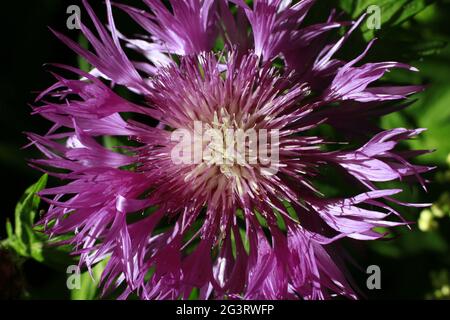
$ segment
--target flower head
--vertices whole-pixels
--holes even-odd
[[[35,112],[55,123],[45,135],[29,134],[30,141],[46,156],[32,163],[69,182],[39,193],[51,205],[42,222],[52,236],[71,235],[62,242],[73,245],[81,264],[90,268],[99,261],[109,259],[101,280],[105,291],[123,286],[122,299],[135,292],[145,299],[167,299],[188,298],[193,290],[198,289],[200,298],[285,299],[321,299],[341,295],[356,299],[356,294],[339,258],[338,239],[376,240],[383,237],[376,227],[392,227],[407,224],[388,203],[417,206],[394,199],[401,189],[382,189],[375,183],[415,178],[424,185],[420,174],[430,169],[409,163],[409,158],[424,152],[401,152],[396,149],[397,144],[419,134],[422,130],[397,129],[382,131],[373,122],[374,118],[396,110],[384,101],[399,100],[422,89],[418,87],[380,87],[372,84],[392,68],[416,69],[396,62],[360,63],[372,44],[358,57],[348,62],[332,58],[359,23],[337,22],[333,13],[324,24],[301,26],[314,1],[257,0],[251,8],[242,1],[208,0],[171,1],[171,9],[158,0],[146,0],[149,12],[117,4],[149,33],[140,39],[129,39],[118,32],[113,21],[111,5],[107,0],[109,32],[100,22],[85,0],[85,5],[96,27],[98,37],[83,25],[82,30],[95,52],[88,51],[61,34],[56,35],[94,66],[93,72],[88,73],[66,66],[56,66],[77,76],[73,81],[55,73],[57,83],[39,95]],[[320,188],[323,181],[332,184],[326,173],[329,168],[357,186],[358,192],[349,197],[330,198]],[[343,133],[344,142],[358,147],[347,148],[318,133],[325,124]],[[118,95],[105,82],[123,86],[142,97],[142,103],[133,103]],[[351,24],[349,31],[336,42],[326,43],[325,32]],[[145,62],[129,61],[120,40],[147,57]],[[113,136],[123,143],[108,149],[99,141]],[[217,52],[212,52],[217,38],[225,39],[226,47]],[[230,6],[238,8],[233,15]]]

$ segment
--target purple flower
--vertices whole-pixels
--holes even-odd
[[[417,136],[422,130],[398,129],[383,131],[373,123],[373,119],[397,110],[384,102],[403,98],[422,89],[418,87],[380,87],[373,84],[392,68],[417,69],[395,62],[359,64],[372,44],[360,56],[349,62],[338,60],[334,56],[362,20],[355,23],[337,21],[334,12],[322,25],[302,26],[303,21],[314,1],[255,0],[252,8],[240,0],[172,0],[170,9],[158,0],[143,0],[151,10],[147,12],[117,4],[149,33],[137,39],[129,39],[117,30],[113,20],[111,4],[107,1],[109,31],[98,19],[86,1],[85,5],[97,31],[97,36],[82,24],[82,30],[94,51],[88,51],[60,33],[55,34],[94,67],[90,74],[71,67],[55,65],[62,72],[74,74],[75,81],[54,73],[57,82],[38,97],[34,111],[54,124],[44,136],[29,132],[28,137],[46,158],[31,161],[33,165],[65,181],[63,185],[44,190],[40,194],[51,206],[42,221],[48,233],[61,243],[72,245],[81,265],[90,268],[101,260],[109,260],[101,278],[104,292],[122,287],[122,299],[135,292],[143,299],[186,299],[197,288],[200,298],[267,299],[325,299],[340,295],[352,298],[358,297],[340,258],[339,239],[374,240],[386,236],[377,229],[408,224],[388,203],[416,206],[422,205],[399,202],[394,196],[403,190],[381,188],[374,183],[401,180],[410,177],[426,185],[420,175],[431,168],[412,164],[409,159],[427,151],[403,152],[396,150],[397,143]],[[181,145],[172,138],[179,129],[195,137],[199,133],[196,122],[222,135],[219,143],[200,140],[200,150],[210,152],[196,162],[174,161],[174,151]],[[221,139],[230,132],[277,132],[270,140],[258,140],[257,146],[270,158],[277,154],[276,162],[250,161],[252,139],[244,141],[244,148],[238,152],[234,140]],[[348,198],[329,198],[320,191],[320,180],[333,183],[324,173],[324,168],[336,169],[360,191]],[[347,143],[361,147],[330,151],[328,146],[342,146],[315,134],[324,123],[343,133]],[[141,97],[141,103],[133,103],[116,94],[110,86],[123,86]],[[351,29],[336,42],[327,42],[326,33],[349,24]],[[107,148],[100,141],[110,137],[131,140],[126,146]],[[143,54],[144,62],[130,61],[120,43]],[[195,139],[183,144],[194,155],[198,147]],[[225,50],[212,52],[217,39],[225,40]],[[274,65],[276,57],[284,63],[282,67]]]

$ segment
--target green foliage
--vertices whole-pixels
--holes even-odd
[[[433,292],[426,295],[426,298],[432,300],[436,299],[443,300],[450,300],[450,283],[449,274],[447,270],[441,270],[439,271],[433,271],[430,275],[431,281],[433,288]]]
[[[78,59],[78,65],[80,69],[86,72],[90,72],[92,68],[88,61],[84,58],[79,56]],[[89,47],[89,43],[87,39],[84,35],[80,34],[78,41],[78,42],[82,48],[88,49]]]
[[[100,293],[99,286],[99,282],[103,271],[108,261],[105,260],[98,263],[92,270],[92,275],[87,270],[81,274],[80,283],[81,287],[79,289],[75,289],[71,290],[71,300],[93,300],[98,298]]]
[[[17,204],[14,214],[14,224],[8,219],[6,223],[6,228],[7,238],[0,242],[0,246],[14,252],[19,257],[24,261],[29,258],[44,264],[52,268],[61,270],[74,262],[74,258],[69,255],[70,249],[66,246],[53,247],[48,245],[48,236],[43,233],[42,227],[35,226],[41,201],[37,193],[45,188],[49,177],[45,174],[34,184],[27,189]]]
[[[33,228],[38,211],[40,202],[40,198],[36,194],[46,187],[48,177],[47,175],[43,175],[38,182],[28,188],[17,205],[15,210],[14,229],[11,222],[7,220],[6,227],[8,239],[3,242],[3,245],[15,251],[20,256],[27,258],[32,258],[40,262],[44,262],[43,253],[43,244],[46,237],[38,233]]]
[[[376,1],[370,0],[340,0],[340,4],[342,9],[355,19],[367,12],[368,8],[375,6],[379,7],[381,15],[381,22],[382,28],[388,28],[396,26],[412,18],[435,1],[433,0],[380,0]],[[366,24],[363,28],[363,32],[373,32],[373,30],[369,30]]]

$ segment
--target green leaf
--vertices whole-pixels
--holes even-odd
[[[12,238],[14,236],[13,232],[13,228],[10,220],[8,219],[7,218],[6,224],[6,228],[7,236],[8,238]]]
[[[107,148],[111,150],[113,150],[117,149],[117,147],[123,146],[123,143],[117,137],[109,136],[105,136],[101,139],[103,140],[103,145]]]
[[[414,149],[425,149],[430,150],[437,149],[433,153],[420,157],[419,160],[428,164],[445,165],[447,157],[450,153],[450,139],[448,139],[448,133],[450,130],[450,108],[448,108],[450,101],[450,91],[448,91],[448,85],[450,70],[448,62],[448,56],[450,49],[448,49],[442,53],[442,57],[432,59],[430,58],[414,64],[422,71],[417,76],[421,77],[418,83],[428,82],[433,84],[428,86],[424,92],[414,97],[419,100],[408,108],[401,112],[395,113],[387,116],[382,119],[382,127],[386,129],[397,127],[415,128],[419,127],[429,129],[416,139],[409,141],[409,146]],[[389,79],[396,81],[406,83],[411,77],[407,74],[398,79]]]
[[[14,227],[11,221],[7,220],[6,227],[7,239],[3,240],[0,245],[7,249],[15,252],[18,256],[26,259],[30,258],[56,269],[63,268],[70,264],[74,264],[74,258],[69,255],[69,251],[67,246],[55,247],[44,246],[47,240],[47,236],[34,228],[35,219],[38,212],[40,200],[36,193],[45,188],[48,177],[45,175],[39,179],[39,181],[27,189],[17,205],[15,210]]]
[[[369,29],[367,23],[363,23],[361,27],[363,31],[365,40],[371,40],[377,33],[391,27],[397,26],[412,18],[436,1],[434,0],[380,0],[376,1],[370,0],[340,0],[341,8],[345,11],[354,19],[359,17],[368,11],[368,8],[374,5],[378,6],[380,10],[381,26],[381,30],[375,30]]]
[[[71,290],[71,300],[92,300],[98,298],[99,292],[99,288],[98,288],[102,273],[107,264],[107,260],[103,260],[96,265],[92,270],[92,278],[88,271],[84,272],[80,275],[80,282],[81,286],[80,289],[75,289]]]
[[[414,16],[423,10],[429,5],[435,2],[435,0],[380,0],[376,1],[372,0],[341,0],[340,3],[342,9],[351,15],[352,18],[357,18],[367,11],[370,6],[377,5],[381,10],[381,16],[382,22],[389,22],[389,25],[397,25],[405,21]]]
[[[7,235],[8,237],[4,243],[7,246],[11,248],[23,257],[32,257],[39,261],[42,261],[42,236],[34,231],[33,227],[40,203],[40,199],[37,195],[37,193],[46,187],[48,176],[44,174],[37,182],[28,188],[16,206],[14,221],[14,230],[10,221],[7,221],[6,226]]]
[[[415,0],[411,1],[403,1],[405,2],[402,7],[400,11],[397,11],[391,15],[389,23],[391,25],[398,25],[402,23],[415,16],[423,10],[430,5],[436,1],[433,0]]]
[[[81,70],[86,72],[90,72],[92,69],[92,67],[86,59],[80,56],[78,58],[78,65]],[[84,49],[89,49],[89,43],[86,37],[82,34],[80,34],[78,41],[81,47],[86,48]]]

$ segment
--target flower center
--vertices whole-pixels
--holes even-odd
[[[234,117],[229,114],[226,110],[222,108],[219,114],[215,111],[212,123],[205,126],[205,136],[207,143],[203,155],[203,161],[209,166],[215,165],[219,167],[221,172],[228,177],[234,176],[235,177],[239,170],[239,166],[246,166],[246,149],[245,142],[241,138],[243,130],[239,126]]]

